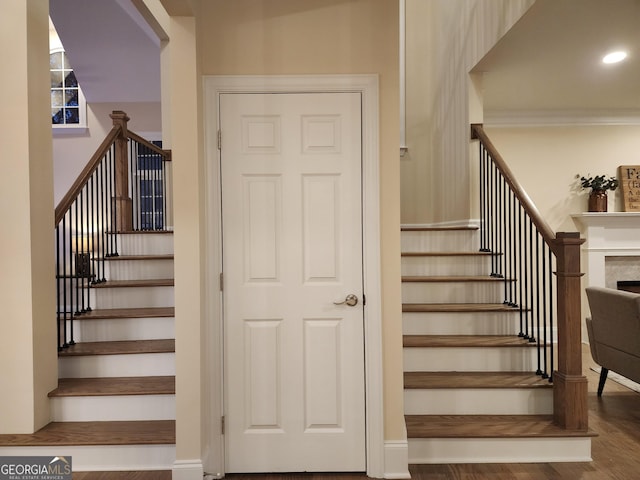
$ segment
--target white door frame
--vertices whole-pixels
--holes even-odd
[[[208,439],[209,452],[203,452],[205,472],[224,475],[224,439],[221,433],[221,417],[223,413],[223,348],[221,294],[219,290],[219,277],[222,266],[222,249],[220,195],[220,153],[218,148],[219,98],[222,93],[304,93],[356,92],[362,95],[362,162],[363,249],[364,291],[367,300],[364,309],[366,437],[367,475],[381,479],[384,475],[384,439],[383,374],[380,245],[379,148],[378,75],[322,75],[318,76],[204,76],[205,169],[206,187],[206,242],[208,246],[206,262],[206,324],[204,345],[205,357],[203,378],[208,379],[203,392],[210,407],[205,417],[209,423],[206,430],[212,433]]]

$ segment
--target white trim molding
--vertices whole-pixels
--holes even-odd
[[[484,113],[484,125],[490,127],[534,127],[557,126],[604,125],[640,125],[640,109],[623,109],[601,110],[584,109],[566,110],[523,110],[487,109]]]
[[[385,471],[384,478],[393,480],[398,479],[407,479],[411,477],[408,467],[408,440],[390,440],[385,442]]]
[[[367,474],[371,477],[382,478],[385,472],[384,416],[383,403],[383,361],[382,338],[381,274],[379,172],[379,98],[378,75],[360,75],[268,76],[204,76],[205,147],[207,188],[207,245],[213,246],[207,253],[207,290],[211,298],[206,314],[209,320],[208,350],[222,352],[222,320],[217,283],[218,276],[221,271],[219,153],[217,146],[219,99],[222,93],[278,93],[355,92],[360,93],[362,100],[363,211],[363,242],[364,286],[367,299],[365,310],[365,377]],[[221,356],[215,356],[205,366],[206,387],[212,400],[212,418],[223,414],[223,405],[220,393],[223,387],[223,368]],[[210,425],[206,430],[214,432],[207,443],[219,452],[224,450],[224,439],[214,425]],[[207,471],[224,472],[224,458],[218,458],[205,465]]]
[[[175,460],[172,471],[172,480],[202,480],[204,475],[203,465],[201,459],[196,459],[192,460]]]

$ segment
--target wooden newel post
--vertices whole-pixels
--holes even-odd
[[[113,111],[110,115],[114,124],[112,125],[121,127],[121,132],[116,140],[115,157],[115,178],[114,195],[112,199],[112,204],[113,226],[118,232],[127,231],[132,231],[133,227],[132,210],[132,200],[129,196],[128,157],[128,134],[127,123],[130,119],[124,111]]]
[[[553,373],[554,395],[554,423],[568,430],[586,431],[588,427],[587,380],[582,371],[581,320],[581,288],[580,251],[583,241],[577,232],[565,233],[559,232],[556,236],[557,279],[558,351],[558,370]]]

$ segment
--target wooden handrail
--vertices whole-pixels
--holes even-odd
[[[471,124],[471,138],[480,140],[493,159],[494,163],[505,179],[542,236],[556,255],[556,234],[551,228],[541,215],[539,211],[524,189],[516,179],[515,176],[484,131],[482,124]]]
[[[55,225],[59,224],[65,214],[79,194],[86,183],[96,169],[111,146],[122,132],[121,126],[114,126],[105,138],[89,161],[55,209]]]
[[[163,161],[171,161],[172,159],[171,150],[166,150],[159,147],[133,132],[128,131],[128,137],[138,143],[143,145],[147,148],[156,153],[163,156]]]

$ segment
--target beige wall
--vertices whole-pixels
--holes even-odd
[[[617,176],[618,165],[640,164],[640,125],[593,125],[581,126],[510,128],[486,127],[488,135],[553,230],[558,231],[575,231],[579,230],[569,215],[587,211],[587,190],[580,188],[576,175],[598,175]],[[622,211],[623,207],[620,190],[609,194],[609,211]]]
[[[467,222],[474,214],[472,206],[475,201],[470,184],[473,175],[469,160],[469,122],[471,117],[469,92],[470,88],[469,73],[473,67],[522,14],[533,4],[534,0],[411,0],[407,0],[407,70],[409,78],[407,84],[407,144],[410,150],[402,163],[402,223]],[[421,16],[426,13],[428,20]]]
[[[202,14],[198,25],[200,34],[199,39],[203,75],[237,74],[334,74],[379,73],[380,87],[380,174],[381,220],[383,315],[385,371],[385,438],[390,439],[404,439],[401,332],[401,314],[399,258],[399,178],[398,27],[398,2],[387,0],[233,0],[209,0],[202,3]]]
[[[54,286],[52,157],[49,97],[48,44],[48,2],[39,0],[0,3],[0,47],[3,59],[11,68],[11,75],[4,75],[0,81],[2,91],[11,93],[4,96],[2,104],[3,116],[0,131],[0,155],[4,171],[0,178],[0,219],[3,229],[0,239],[0,303],[3,309],[0,321],[3,343],[0,353],[0,383],[4,390],[0,398],[0,433],[31,433],[49,422],[48,392],[57,385],[57,363]]]
[[[240,74],[330,74],[377,73],[380,77],[380,98],[381,220],[383,288],[385,407],[385,438],[404,439],[399,253],[398,80],[398,2],[386,0],[307,0],[303,2],[296,0],[208,0],[196,6],[198,51],[197,60],[189,46],[191,30],[188,17],[173,17],[169,28],[171,73],[167,87],[171,94],[172,126],[170,136],[174,154],[176,231],[175,238],[176,277],[177,429],[178,440],[177,455],[179,462],[199,457],[205,449],[206,438],[199,438],[195,433],[206,415],[202,409],[194,408],[193,398],[203,398],[201,361],[203,353],[196,342],[204,328],[204,292],[189,286],[201,284],[204,274],[199,262],[204,255],[202,179],[203,155],[193,145],[202,145],[199,86],[193,86],[190,72],[181,77],[178,71],[199,72],[205,75]]]

